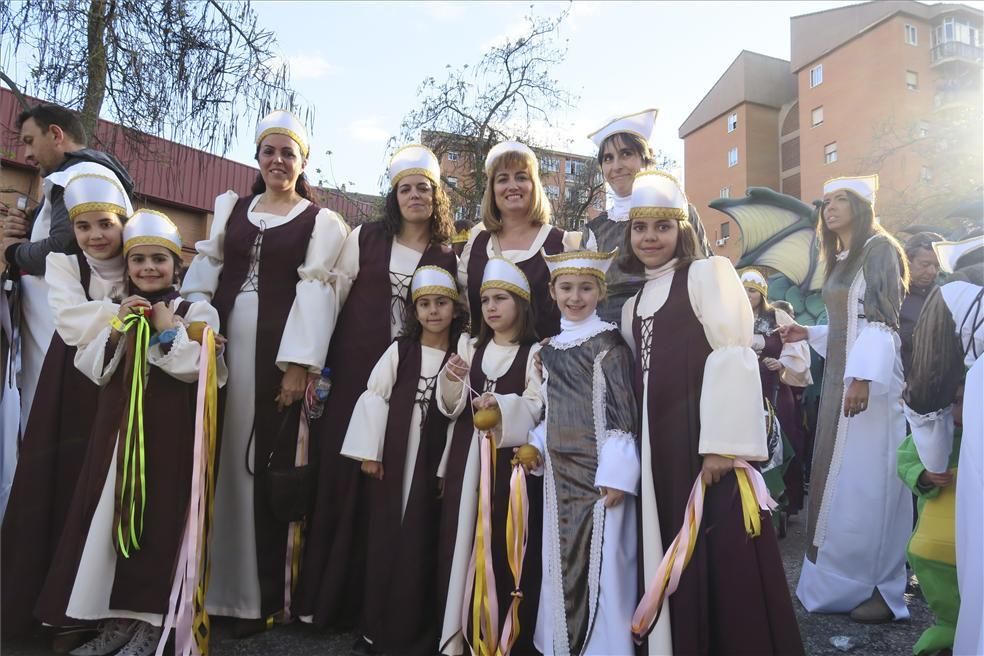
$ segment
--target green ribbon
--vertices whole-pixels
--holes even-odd
[[[146,501],[146,462],[143,417],[144,390],[147,371],[147,358],[151,329],[148,319],[142,314],[130,314],[124,320],[123,333],[135,327],[135,345],[133,357],[133,370],[126,423],[126,433],[122,451],[122,480],[119,487],[118,520],[115,530],[118,548],[123,557],[130,558],[131,551],[140,549],[139,541],[142,536]]]

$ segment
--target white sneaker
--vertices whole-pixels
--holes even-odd
[[[116,656],[153,656],[161,639],[162,631],[161,627],[157,627],[145,622],[139,622],[139,626],[131,638],[122,649],[118,652]]]
[[[97,636],[88,642],[69,652],[70,656],[107,656],[128,643],[134,634],[137,623],[129,620],[113,619],[103,623]]]

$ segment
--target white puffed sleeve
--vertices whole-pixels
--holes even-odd
[[[125,350],[125,335],[120,338],[112,352],[108,353],[109,339],[113,329],[107,324],[90,342],[78,345],[74,361],[77,369],[98,386],[104,386],[110,379],[122,361]]]
[[[389,412],[389,401],[396,379],[399,362],[398,344],[394,341],[384,353],[373,369],[368,380],[366,391],[360,396],[353,411],[341,451],[341,455],[360,461],[382,462],[385,436]]]
[[[829,325],[816,325],[807,327],[807,331],[808,335],[807,339],[809,346],[819,354],[822,358],[826,358],[827,340]]]
[[[582,241],[582,233],[579,231],[566,231],[562,240],[564,248],[564,251],[571,251],[580,249]]]
[[[316,218],[304,261],[298,269],[299,280],[296,286],[296,295],[285,325],[276,362],[280,370],[286,370],[288,364],[302,365],[317,373],[323,366],[339,309],[333,281],[334,270],[349,231],[340,215],[328,209],[321,209]]]
[[[637,299],[642,289],[623,304],[621,314],[620,331],[624,340],[634,355],[637,355],[637,347],[634,341],[633,326],[633,313],[636,307]]]
[[[196,243],[197,254],[184,275],[181,290],[182,296],[191,301],[210,301],[217,288],[224,261],[224,240],[227,224],[239,196],[234,191],[227,191],[216,198],[209,238]]]
[[[345,239],[338,257],[335,263],[332,279],[335,290],[337,310],[340,313],[354,282],[359,275],[360,253],[359,238],[360,240],[361,225],[350,232]]]
[[[493,393],[501,412],[501,424],[492,432],[497,439],[497,447],[517,447],[527,443],[530,430],[540,421],[543,405],[540,390],[542,380],[535,366],[535,356],[541,348],[538,343],[530,348],[526,365],[526,386],[522,395]]]
[[[55,327],[59,335],[68,346],[76,346],[91,342],[107,327],[111,319],[118,314],[119,305],[108,299],[87,300],[87,294],[81,282],[78,261],[75,256],[52,252],[46,258],[45,280],[48,287],[48,301],[54,317]]]
[[[544,472],[544,466],[545,460],[544,455],[546,452],[546,421],[545,419],[530,430],[528,438],[528,443],[537,449],[540,455],[540,466],[528,472],[537,476],[542,476]],[[544,394],[546,383],[544,383],[544,388],[540,389]]]
[[[858,379],[870,381],[870,394],[875,396],[887,394],[892,387],[896,366],[900,356],[901,342],[899,335],[893,330],[883,323],[867,323],[860,331],[848,354],[844,376],[845,386]]]
[[[189,337],[184,322],[179,322],[176,329],[177,333],[171,345],[166,349],[159,343],[152,345],[148,351],[148,363],[161,369],[171,376],[185,383],[197,383],[199,376],[201,345]],[[205,322],[214,332],[219,333],[219,318],[217,310],[206,301],[198,301],[191,304],[183,318],[186,323]],[[218,356],[217,361],[217,382],[220,387],[225,384],[228,375],[223,356]],[[173,299],[170,306],[173,312],[177,309],[183,299]]]
[[[449,380],[444,374],[443,368],[437,380],[437,389],[436,389],[438,408],[442,414],[453,420],[457,419],[466,410],[469,400],[468,388],[460,381]],[[465,333],[459,337],[456,353],[471,367],[475,349],[475,340]]]
[[[954,420],[951,406],[923,415],[916,413],[908,405],[904,405],[904,413],[910,427],[913,441],[920,459],[927,471],[934,473],[942,473],[947,471],[953,446]]]
[[[599,455],[598,464],[595,479],[595,487],[602,487],[620,490],[628,494],[638,495],[641,476],[641,464],[638,446],[633,435],[610,431],[605,440]]]
[[[753,315],[746,293],[730,261],[720,256],[714,256],[705,260],[697,260],[689,267],[688,288],[691,303],[696,316],[703,326],[707,341],[713,350],[706,359],[700,402],[700,423],[699,454],[730,455],[752,461],[767,459],[766,431],[762,409],[762,393],[757,358],[750,347],[753,330]]]
[[[805,387],[812,384],[812,377],[810,373],[810,366],[811,362],[809,346],[805,341],[784,343],[779,359],[783,367],[780,378],[784,384],[797,387]],[[775,313],[778,326],[790,325],[795,322],[787,313],[777,309]]]

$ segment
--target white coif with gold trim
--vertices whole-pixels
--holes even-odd
[[[874,206],[877,191],[879,186],[879,180],[877,175],[869,176],[845,177],[835,178],[824,182],[823,195],[829,194],[839,190],[847,190],[856,194]]]
[[[547,264],[551,281],[562,275],[591,275],[605,282],[607,273],[618,252],[617,248],[610,252],[601,252],[590,250],[571,251],[550,255],[541,250],[541,255]]]
[[[71,167],[72,176],[64,186],[64,200],[70,219],[74,220],[82,213],[96,211],[104,211],[113,213],[125,218],[133,212],[129,198],[113,172],[104,166],[91,162],[87,162]]]
[[[630,219],[644,218],[653,219],[672,219],[685,222],[688,218],[688,201],[678,181],[671,174],[661,171],[642,171],[636,175],[633,185],[631,197]]]
[[[302,155],[306,158],[309,153],[309,144],[307,132],[304,127],[294,115],[284,110],[275,110],[262,119],[257,125],[255,142],[257,146],[270,134],[279,134],[287,136],[296,142],[300,148]]]
[[[128,253],[132,248],[143,245],[153,245],[162,246],[181,257],[182,242],[178,229],[168,216],[160,212],[146,209],[140,209],[135,212],[126,223],[123,233],[124,247],[124,254]]]
[[[614,118],[610,120],[601,128],[588,136],[599,149],[603,143],[611,135],[619,133],[628,133],[639,137],[648,143],[651,138],[656,118],[658,114],[658,109],[650,108],[634,114]]]
[[[492,147],[487,155],[485,163],[485,170],[487,175],[490,174],[496,160],[503,155],[510,152],[520,153],[526,156],[533,162],[534,170],[530,173],[537,176],[539,163],[536,154],[529,146],[517,141],[504,141]]]
[[[411,284],[411,291],[412,301],[416,302],[421,296],[436,294],[446,296],[455,300],[459,298],[456,281],[448,271],[441,267],[429,265],[418,268],[414,273]]]
[[[388,170],[388,176],[391,182],[391,188],[396,186],[402,178],[408,175],[422,175],[428,178],[435,186],[439,184],[441,174],[439,160],[432,151],[423,145],[415,144],[409,144],[398,149],[391,158]]]
[[[747,289],[753,289],[760,292],[763,297],[767,297],[768,291],[768,284],[766,278],[759,270],[752,268],[742,269],[740,273],[743,286]]]
[[[531,300],[531,289],[528,280],[523,272],[512,262],[504,258],[495,257],[488,260],[484,270],[480,293],[484,293],[487,289],[494,288],[507,290],[516,294],[527,301]]]
[[[951,273],[955,271],[957,264],[961,257],[975,250],[984,248],[984,235],[956,242],[952,241],[944,241],[934,242],[932,246],[939,260],[941,270],[947,273]]]

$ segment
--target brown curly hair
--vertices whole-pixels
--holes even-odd
[[[433,210],[430,219],[431,241],[435,243],[448,243],[454,233],[454,223],[452,218],[450,201],[442,186],[431,183],[431,187],[433,191]],[[395,238],[402,230],[403,219],[397,196],[397,188],[393,187],[387,195],[385,200],[383,214],[381,218],[388,237]]]

